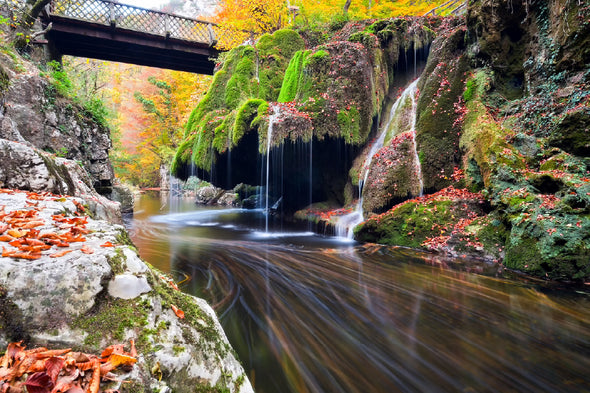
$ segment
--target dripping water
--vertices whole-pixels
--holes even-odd
[[[273,127],[274,123],[278,116],[278,109],[275,113],[275,108],[271,107],[271,110],[269,116],[269,123],[267,131],[266,161],[265,198],[265,232],[268,233],[269,231],[269,220],[270,212],[269,207],[270,173],[270,158],[271,152],[273,131]]]
[[[419,79],[417,79],[409,85],[395,102],[390,110],[389,117],[378,138],[372,144],[369,152],[363,164],[359,178],[359,199],[354,211],[339,218],[336,224],[336,236],[351,239],[353,238],[353,229],[364,220],[363,207],[363,189],[368,177],[374,155],[383,147],[385,138],[392,123],[395,119],[399,108],[406,100],[409,97],[412,103],[412,112],[411,116],[412,120],[411,127],[411,131],[413,136],[414,158],[416,161],[418,157],[416,148],[415,137],[416,109],[416,101],[415,96]],[[417,171],[420,184],[420,194],[422,194],[422,181],[421,168],[417,160]]]

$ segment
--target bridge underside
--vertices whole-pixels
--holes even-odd
[[[68,55],[113,61],[209,75],[213,74],[216,58],[219,52],[206,44],[191,42],[133,31],[120,29],[93,23],[74,24],[70,18],[62,21],[58,18],[52,17],[52,28],[46,35],[54,50],[60,55]]]

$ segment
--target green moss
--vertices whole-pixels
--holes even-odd
[[[235,144],[247,130],[258,126],[265,115],[263,105],[258,104],[258,117],[250,119],[254,109],[254,100],[259,99],[263,101],[276,101],[279,95],[285,71],[293,55],[305,47],[302,38],[294,30],[280,30],[272,34],[263,35],[255,47],[245,45],[233,49],[224,57],[222,69],[217,72],[207,93],[190,115],[185,130],[184,138],[175,155],[171,168],[173,173],[179,175],[183,167],[193,162],[199,168],[210,170],[218,154]],[[252,123],[247,125],[246,118]]]
[[[233,145],[237,145],[241,138],[251,129],[256,128],[252,121],[259,117],[261,111],[261,107],[269,108],[267,102],[261,99],[249,99],[238,110],[231,135]],[[263,117],[266,113],[264,111]]]
[[[342,110],[338,113],[337,118],[338,123],[340,127],[341,134],[346,142],[350,144],[357,144],[361,142],[360,127],[360,114],[356,107],[351,107],[350,110]]]
[[[480,71],[471,79],[473,95],[466,104],[467,112],[463,125],[463,130],[460,140],[460,148],[464,155],[464,165],[468,170],[468,174],[475,175],[466,182],[470,185],[476,185],[482,182],[487,188],[490,184],[491,177],[503,165],[511,169],[522,169],[526,168],[526,163],[517,150],[506,142],[505,136],[508,131],[503,129],[491,116],[481,101],[482,93],[481,89],[485,89],[486,75],[484,71]]]
[[[184,346],[174,345],[172,349],[175,356],[177,356],[186,350],[186,348]]]
[[[115,249],[115,256],[107,256],[107,259],[114,275],[122,274],[126,271],[127,267],[126,262],[126,258],[123,253],[122,248],[119,247]]]
[[[256,95],[257,85],[253,79],[255,77],[256,69],[255,48],[244,46],[239,59],[231,75],[231,77],[227,82],[225,92],[225,107],[232,109],[237,108],[244,99]]]
[[[84,344],[90,347],[94,350],[98,350],[103,345],[104,341],[122,341],[125,337],[125,332],[129,329],[137,329],[138,332],[147,325],[147,317],[150,310],[149,306],[138,301],[113,298],[105,294],[103,297],[97,299],[95,307],[87,313],[76,318],[72,323],[72,327],[83,330],[86,334]]]
[[[304,49],[305,45],[303,40],[299,34],[292,30],[287,29],[277,31],[272,34],[266,34],[262,36],[256,46],[259,53],[259,73],[260,89],[257,97],[269,101],[277,101],[282,86],[285,73],[291,59],[297,52]]]
[[[146,389],[143,384],[140,383],[136,381],[125,381],[127,382],[121,384],[120,392],[123,393],[142,393],[146,392]]]
[[[465,102],[467,102],[471,101],[474,96],[476,87],[476,83],[473,79],[469,79],[466,83],[465,90],[463,94],[463,98]]]
[[[377,220],[371,219],[362,224],[355,229],[355,238],[360,241],[419,248],[426,239],[430,237],[435,237],[441,234],[440,228],[448,226],[456,213],[451,201],[440,201],[429,204],[409,203],[400,205],[392,212]]]
[[[444,41],[444,45],[440,48],[432,49],[440,52],[439,56],[430,56],[419,86],[420,94],[417,106],[416,140],[419,151],[424,153],[422,171],[424,182],[424,188],[426,192],[439,190],[452,184],[450,177],[455,167],[461,166],[461,152],[459,148],[459,141],[461,133],[461,123],[456,106],[462,107],[462,96],[465,85],[465,75],[469,66],[469,60],[460,50],[464,44],[464,32],[456,31]]]
[[[349,42],[357,42],[363,44],[367,48],[374,48],[378,47],[379,41],[374,33],[367,31],[362,31],[352,34],[349,38]]]
[[[221,124],[214,129],[214,137],[212,143],[212,147],[219,152],[223,152],[230,147],[230,141],[232,129],[235,123],[236,112],[232,112],[226,116],[221,123]]]
[[[295,99],[300,81],[304,62],[311,52],[310,50],[296,52],[291,60],[287,69],[285,75],[278,98],[278,102],[289,102]]]
[[[215,323],[211,316],[201,309],[191,296],[172,288],[157,277],[152,277],[149,283],[156,292],[162,301],[162,307],[166,309],[174,305],[183,311],[185,315],[184,319],[179,320],[185,341],[193,345],[208,350],[220,357],[225,357],[232,349],[224,340],[215,327]],[[194,336],[188,326],[192,327],[199,333],[199,337]],[[151,269],[157,272],[157,270],[150,266]],[[157,276],[164,276],[160,272]]]

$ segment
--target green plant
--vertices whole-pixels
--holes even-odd
[[[68,155],[68,149],[66,147],[62,147],[57,150],[56,155],[57,157],[61,157],[66,158]]]

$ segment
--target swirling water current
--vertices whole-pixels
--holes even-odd
[[[265,231],[267,219],[261,211],[198,209],[189,201],[169,202],[153,195],[144,195],[137,203],[135,216],[129,223],[130,232],[143,258],[158,268],[171,274],[179,281],[182,290],[208,300],[214,307],[255,388],[257,393],[322,392],[378,393],[401,392],[590,392],[590,294],[586,289],[545,283],[506,272],[497,265],[474,260],[449,259],[404,248],[387,248],[357,244],[317,235],[271,221],[269,233]]]

